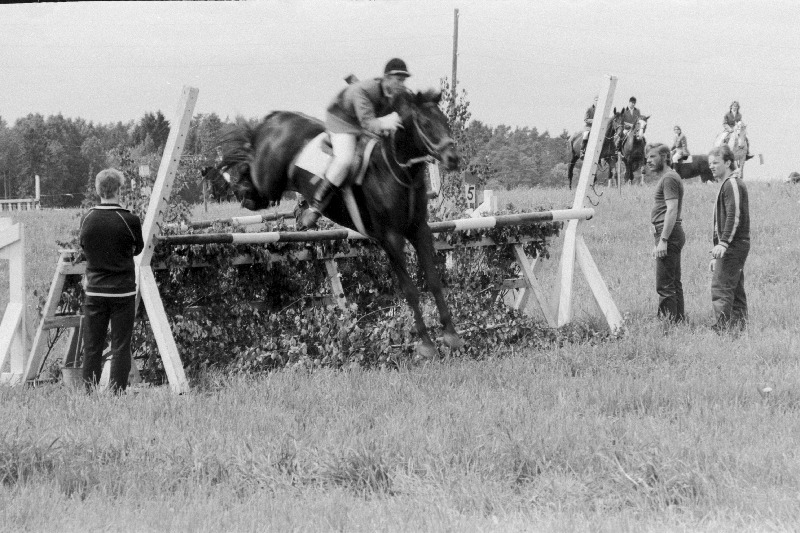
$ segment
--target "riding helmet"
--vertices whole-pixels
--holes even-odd
[[[406,63],[402,59],[396,58],[391,58],[387,63],[384,70],[384,75],[396,75],[411,76],[407,69]]]

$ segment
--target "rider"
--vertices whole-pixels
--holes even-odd
[[[688,159],[690,154],[686,137],[682,132],[680,126],[676,125],[674,128],[675,138],[671,148],[672,162],[675,163]]]
[[[733,101],[729,108],[729,112],[726,113],[723,119],[724,136],[719,144],[726,144],[730,140],[730,136],[733,132],[737,122],[741,122],[742,118],[738,101]],[[749,159],[753,157],[749,152],[749,145],[748,148],[748,152],[746,158]]]
[[[733,101],[729,108],[729,112],[726,113],[723,119],[723,127],[727,134],[723,142],[727,142],[730,135],[734,130],[736,123],[742,121],[742,117],[739,111],[740,107],[738,101]]]
[[[580,153],[580,157],[583,158],[584,157],[593,120],[598,100],[598,96],[595,94],[592,105],[587,109],[584,118],[585,126],[583,134],[582,144]]]
[[[622,152],[622,147],[628,135],[641,117],[641,111],[636,107],[637,99],[633,95],[629,100],[629,105],[624,109],[622,118],[623,124],[623,135],[620,136],[617,142],[617,150]]]
[[[390,112],[390,99],[393,95],[405,90],[405,81],[410,75],[404,61],[398,58],[392,58],[385,66],[383,76],[352,83],[339,92],[327,108],[325,124],[330,136],[333,152],[333,157],[326,172],[310,199],[310,208],[304,212],[302,224],[307,227],[313,227],[334,194],[346,179],[354,158],[358,136],[365,130],[374,134],[380,135],[393,133],[402,124],[399,115],[395,112]]]

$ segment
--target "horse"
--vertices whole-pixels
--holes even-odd
[[[624,136],[620,152],[621,161],[625,164],[625,179],[628,183],[632,183],[634,178],[634,173],[644,165],[645,161],[645,150],[646,140],[644,136],[646,129],[649,116],[641,116],[628,134]]]
[[[228,178],[215,166],[206,166],[201,169],[200,173],[203,181],[207,182],[212,198],[218,202],[227,201],[231,201],[236,198],[234,188]]]
[[[682,161],[673,163],[673,170],[683,179],[689,179],[700,176],[701,183],[714,182],[715,178],[711,172],[708,162],[708,155],[691,155],[691,161]]]
[[[386,253],[414,316],[414,331],[419,339],[415,348],[418,357],[428,359],[436,355],[436,348],[425,326],[419,303],[419,292],[408,272],[404,248],[406,239],[415,247],[420,268],[435,299],[443,329],[443,343],[453,350],[463,347],[464,343],[457,333],[443,291],[441,279],[436,267],[432,235],[428,222],[427,192],[425,184],[426,162],[430,156],[442,162],[446,170],[457,170],[461,161],[446,118],[439,108],[441,93],[437,91],[417,92],[403,91],[390,97],[390,107],[400,115],[402,126],[391,136],[380,139],[365,163],[367,167],[362,185],[351,185],[362,226],[369,237],[378,243]],[[284,190],[294,190],[310,198],[319,177],[292,163],[310,141],[326,131],[321,121],[303,114],[285,111],[276,111],[269,114],[256,126],[243,125],[223,138],[223,165],[240,165],[240,193],[245,196],[244,206],[256,210],[280,199]],[[342,194],[334,196],[323,214],[336,223],[358,231],[356,222],[352,219]]]
[[[605,161],[609,167],[609,180],[613,179],[616,160],[615,141],[616,130],[621,126],[622,112],[617,113],[615,108],[613,116],[609,121],[607,126],[601,151],[598,162]],[[583,140],[582,136],[583,132],[577,132],[571,136],[568,142],[570,147],[570,161],[567,174],[569,187],[570,190],[572,186],[574,168],[578,160],[584,158],[581,154],[581,149]]]
[[[733,151],[737,168],[739,168],[742,175],[743,175],[743,167],[747,159],[747,155],[749,150],[749,144],[746,133],[747,127],[742,121],[738,121],[736,124],[727,144],[731,149]]]

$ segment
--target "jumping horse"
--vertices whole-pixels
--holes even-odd
[[[323,214],[336,223],[357,230],[359,224],[384,249],[414,316],[414,329],[419,338],[416,348],[417,355],[428,359],[436,354],[436,348],[425,326],[419,304],[420,294],[408,272],[404,250],[406,239],[415,247],[419,265],[435,300],[443,327],[443,343],[454,350],[464,345],[457,333],[444,294],[440,276],[436,268],[432,234],[427,221],[428,213],[425,179],[426,161],[429,155],[441,161],[447,170],[457,170],[460,159],[445,116],[439,108],[441,93],[432,91],[413,93],[404,91],[391,97],[391,107],[401,116],[402,126],[392,136],[380,139],[365,163],[367,168],[361,185],[353,184],[352,191],[361,221],[357,225],[352,218],[342,194],[335,195]],[[223,166],[239,165],[240,177],[238,183],[245,207],[256,210],[279,200],[285,190],[294,190],[309,198],[319,177],[293,163],[307,144],[325,131],[324,124],[318,120],[298,113],[277,111],[268,115],[256,127],[245,125],[226,135],[223,141]]]
[[[621,127],[622,112],[617,113],[615,108],[614,113],[607,126],[601,151],[598,162],[605,162],[609,168],[609,180],[613,179],[617,156],[615,148],[615,142],[617,130]],[[583,158],[581,152],[583,132],[579,132],[572,135],[569,140],[570,152],[570,160],[567,175],[570,190],[572,186],[574,168],[578,160]]]
[[[645,150],[646,140],[644,136],[649,116],[641,116],[627,135],[623,135],[620,157],[625,166],[625,181],[632,185],[634,177],[634,173],[644,165],[645,159]]]

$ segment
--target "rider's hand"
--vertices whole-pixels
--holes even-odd
[[[401,126],[402,122],[397,112],[394,112],[390,114],[377,119],[379,123],[379,128],[385,133],[392,133],[396,131]]]

